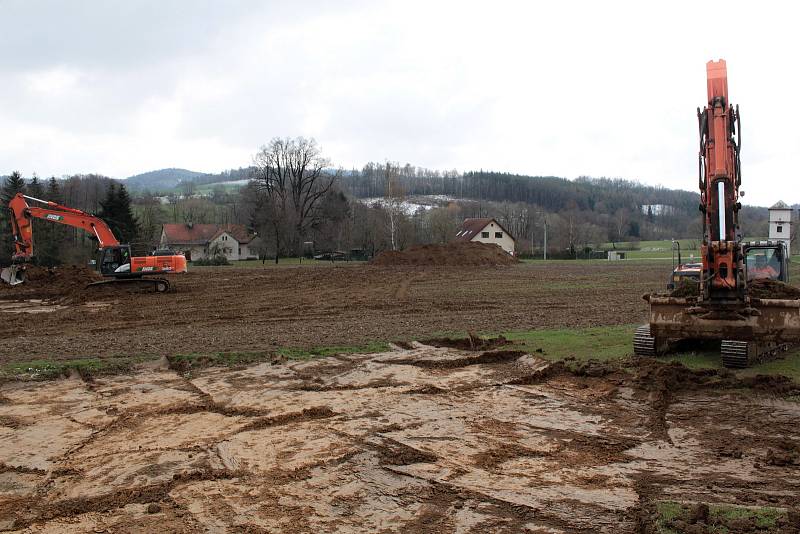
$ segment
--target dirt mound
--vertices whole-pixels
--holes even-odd
[[[422,368],[435,369],[453,369],[465,367],[473,365],[490,364],[503,364],[515,361],[526,354],[522,351],[505,350],[484,352],[478,355],[461,358],[437,359],[424,358],[414,359],[396,359],[391,362],[397,365],[409,365]]]
[[[385,266],[502,266],[514,264],[519,261],[497,245],[474,242],[454,242],[447,244],[419,245],[411,247],[403,251],[386,251],[381,253],[370,262],[374,265]]]
[[[503,336],[487,339],[481,338],[469,332],[467,338],[434,338],[420,341],[423,344],[436,347],[443,347],[471,351],[484,351],[513,344]]]
[[[800,288],[795,287],[780,281],[768,279],[758,279],[748,282],[748,291],[750,296],[754,298],[767,299],[800,299]],[[677,285],[674,290],[667,295],[673,297],[694,297],[699,296],[699,282],[689,279],[683,279]]]
[[[695,280],[684,278],[678,283],[673,291],[668,295],[672,297],[684,297],[699,296],[699,282]]]
[[[748,287],[749,293],[751,297],[765,299],[800,299],[800,288],[795,287],[780,281],[768,279],[759,279],[749,282]]]
[[[104,279],[97,272],[86,267],[70,266],[49,267],[27,266],[25,272],[25,283],[14,286],[0,283],[0,296],[8,298],[33,299],[67,299],[83,292],[88,284]]]
[[[30,287],[46,287],[64,291],[68,291],[76,286],[83,287],[90,283],[102,280],[102,276],[95,271],[86,267],[68,266],[53,267],[49,268],[35,266],[31,266],[26,269],[26,284]]]

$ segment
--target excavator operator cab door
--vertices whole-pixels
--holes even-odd
[[[759,279],[770,279],[784,282],[788,282],[788,268],[786,250],[783,243],[773,243],[764,244],[746,244],[743,248],[746,272],[748,281]]]
[[[99,252],[99,259],[97,266],[100,273],[105,276],[120,277],[130,274],[131,259],[130,248],[128,245],[121,245],[102,248]]]

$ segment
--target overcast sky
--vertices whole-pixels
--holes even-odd
[[[742,168],[746,203],[769,205],[780,199],[800,203],[798,100],[798,15],[790,3],[750,2],[441,2],[326,2],[162,0],[86,1],[0,0],[0,175],[15,170],[44,176],[96,172],[119,178],[168,166],[211,172],[248,165],[258,147],[276,136],[314,136],[334,165],[349,168],[387,159],[431,168],[467,170],[488,169],[536,175],[616,177],[694,191],[697,181],[696,107],[706,104],[705,63],[710,59],[727,59],[731,102],[740,104],[743,124]]]

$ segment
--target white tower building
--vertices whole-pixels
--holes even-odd
[[[786,245],[787,255],[791,255],[790,248],[792,216],[792,208],[782,201],[779,201],[769,208],[769,239],[783,242]]]

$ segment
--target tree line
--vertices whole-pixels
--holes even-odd
[[[121,243],[130,243],[135,252],[144,253],[149,245],[141,240],[142,229],[133,209],[133,202],[124,185],[109,178],[97,175],[75,175],[64,181],[53,177],[42,181],[36,174],[26,180],[16,170],[0,182],[0,229],[0,264],[6,265],[10,262],[14,249],[10,220],[12,215],[7,207],[9,201],[18,193],[43,201],[52,202],[95,214],[106,222]],[[85,264],[88,259],[93,257],[97,247],[96,238],[79,229],[40,219],[34,217],[32,221],[34,238],[34,259],[37,264],[48,266],[63,264]],[[32,206],[45,206],[32,199],[27,201]]]
[[[465,172],[432,170],[394,162],[371,162],[356,170],[335,169],[313,138],[274,138],[256,152],[250,166],[218,175],[204,175],[198,179],[205,183],[234,179],[250,181],[237,190],[217,187],[208,195],[199,195],[191,188],[165,196],[149,190],[129,193],[123,183],[95,174],[71,176],[66,180],[29,178],[14,173],[3,180],[2,199],[5,203],[17,190],[99,215],[109,224],[121,242],[130,242],[138,254],[157,248],[163,223],[193,223],[242,224],[258,236],[258,255],[277,261],[280,257],[300,255],[310,250],[317,252],[361,250],[370,255],[383,250],[402,249],[414,244],[446,242],[452,240],[465,217],[495,217],[517,240],[517,250],[523,254],[541,254],[546,231],[550,256],[574,257],[587,248],[641,240],[702,237],[697,193],[648,186],[626,180],[584,177],[574,180],[543,176],[528,176],[479,170]],[[84,232],[39,221],[33,227],[43,262],[83,262],[95,246]],[[745,236],[766,236],[767,209],[744,206],[739,216]],[[4,259],[9,257],[9,232],[1,232]],[[0,224],[8,229],[7,210],[2,210]]]

